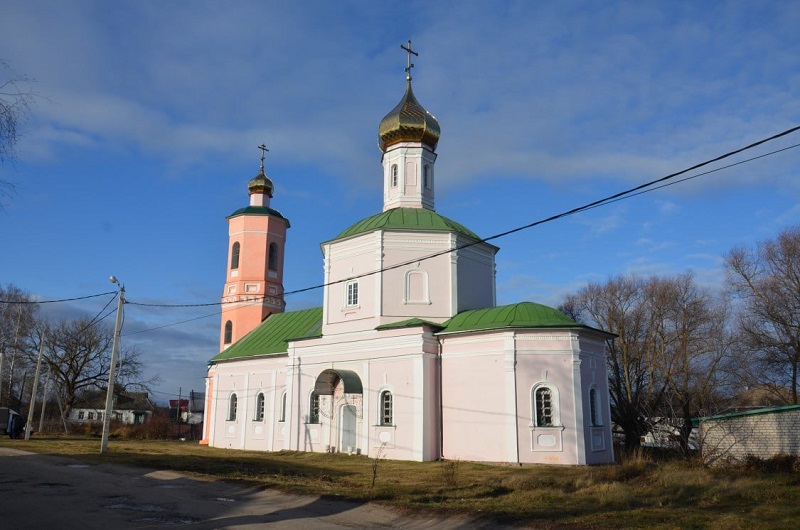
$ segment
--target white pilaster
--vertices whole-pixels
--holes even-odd
[[[518,408],[517,397],[516,372],[516,345],[515,336],[512,331],[504,337],[504,357],[506,401],[506,409],[505,413],[508,420],[506,425],[507,451],[506,457],[508,462],[519,462]]]

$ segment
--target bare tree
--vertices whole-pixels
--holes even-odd
[[[67,416],[81,393],[94,389],[107,389],[114,330],[97,323],[92,323],[87,317],[76,320],[63,320],[53,324],[46,322],[41,322],[31,340],[37,347],[46,333],[44,357],[51,370],[51,376],[62,398],[63,415]],[[152,381],[142,381],[143,368],[138,350],[129,348],[123,348],[116,374],[116,387],[125,390],[132,388],[145,389]]]
[[[656,369],[667,390],[660,415],[673,423],[680,433],[681,448],[687,450],[694,417],[718,413],[727,395],[727,386],[736,367],[732,346],[733,342],[728,325],[728,309],[726,301],[712,292],[697,285],[690,271],[677,276],[662,278],[654,277],[649,279],[646,288],[653,338],[651,345]]]
[[[790,388],[791,404],[798,404],[798,386],[800,382],[800,227],[792,227],[782,232],[774,239],[761,242],[754,248],[734,248],[725,257],[726,279],[728,287],[741,301],[738,323],[743,345],[753,354],[761,383],[766,383],[777,389]]]
[[[617,276],[602,284],[592,282],[573,295],[569,295],[561,307],[569,311],[575,318],[617,335],[616,339],[609,342],[607,347],[612,419],[624,432],[626,447],[631,448],[638,446],[640,437],[647,432],[647,419],[649,412],[659,401],[664,391],[662,382],[657,379],[651,346],[652,339],[644,281],[636,276]]]
[[[26,340],[35,323],[36,314],[38,307],[28,293],[12,284],[8,284],[5,288],[0,285],[0,403],[15,407],[19,406],[18,400],[25,382],[24,375],[27,371],[27,358],[25,354],[28,344]]]
[[[24,123],[34,102],[35,94],[31,87],[34,81],[27,77],[15,74],[7,63],[0,59],[0,164],[14,160],[16,153],[16,147],[21,134],[21,127]],[[7,196],[13,191],[15,184],[0,178],[0,198]]]

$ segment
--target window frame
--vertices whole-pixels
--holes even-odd
[[[234,422],[237,421],[238,405],[238,395],[234,392],[229,395],[228,412],[226,421]]]
[[[345,307],[348,308],[359,307],[359,284],[358,280],[352,280],[345,283]]]
[[[279,408],[278,423],[282,423],[286,422],[287,404],[287,391],[283,389],[280,399],[279,404]]]
[[[268,245],[268,270],[278,272],[278,245],[273,242]]]
[[[263,391],[256,393],[255,407],[253,421],[258,422],[263,422],[265,417],[265,395]]]
[[[596,386],[593,385],[589,390],[589,406],[590,410],[589,412],[590,426],[595,427],[603,426],[601,409],[600,408],[600,401]]]
[[[531,417],[532,421],[532,427],[537,428],[557,428],[561,427],[559,399],[559,394],[557,388],[549,383],[535,385],[532,390],[531,397],[532,413]],[[544,422],[542,418],[543,414],[545,390],[549,398],[549,421]],[[542,402],[540,407],[540,394],[542,397]]]
[[[384,389],[379,392],[378,411],[379,415],[378,422],[380,426],[394,426],[394,404],[393,393],[388,389]]]
[[[320,424],[320,395],[315,392],[317,391],[312,391],[309,396],[309,403],[308,424]]]
[[[224,327],[223,339],[223,343],[227,345],[227,344],[231,344],[232,340],[232,320],[227,320]]]
[[[240,263],[240,255],[241,247],[240,242],[237,241],[232,244],[231,254],[230,269],[233,270],[238,270]]]

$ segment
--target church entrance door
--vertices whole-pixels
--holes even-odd
[[[340,451],[345,452],[355,452],[357,443],[357,413],[356,406],[345,404],[340,409],[341,438]]]

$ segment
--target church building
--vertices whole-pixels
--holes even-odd
[[[596,464],[613,462],[605,341],[612,335],[577,323],[555,309],[531,302],[496,306],[495,254],[500,250],[463,225],[435,212],[436,149],[440,136],[439,122],[418,103],[412,90],[410,41],[405,91],[399,103],[381,120],[377,137],[382,156],[383,211],[342,230],[336,238],[322,242],[324,282],[323,307],[285,312],[283,297],[284,255],[290,221],[271,205],[274,187],[263,168],[249,183],[250,204],[229,215],[228,264],[222,299],[220,353],[210,361],[206,383],[206,407],[203,443],[216,447],[252,450],[334,452],[417,461],[444,459],[511,463]]]

